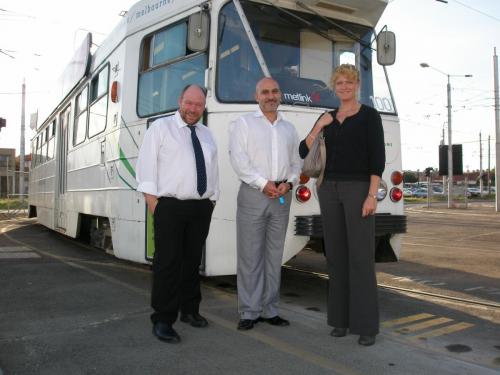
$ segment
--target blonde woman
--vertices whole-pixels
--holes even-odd
[[[359,335],[359,345],[372,346],[379,331],[379,319],[377,289],[374,261],[375,241],[375,230],[374,215],[377,205],[377,193],[380,179],[385,166],[385,150],[383,129],[380,115],[375,109],[360,103],[357,98],[360,82],[360,73],[354,65],[342,64],[334,70],[331,80],[331,84],[340,102],[339,109],[324,114],[318,120],[309,134],[300,144],[300,155],[304,159],[315,138],[323,131],[327,154],[324,180],[318,190],[329,276],[328,313],[328,324],[334,327],[330,334],[335,337],[344,337],[348,332]]]

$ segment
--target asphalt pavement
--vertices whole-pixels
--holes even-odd
[[[290,327],[276,327],[261,322],[251,331],[243,332],[236,329],[238,319],[235,276],[203,278],[201,312],[209,321],[208,328],[195,328],[181,322],[174,324],[183,341],[175,345],[160,342],[151,333],[149,298],[151,275],[149,267],[128,263],[64,237],[37,224],[33,219],[13,218],[0,221],[0,374],[256,374],[498,374],[500,370],[500,327],[497,321],[448,303],[418,298],[413,295],[380,289],[382,331],[373,347],[363,347],[357,344],[357,336],[334,338],[329,335],[325,309],[326,281],[320,277],[287,269],[283,270],[281,315],[291,321]],[[321,256],[311,252],[304,252],[295,260],[299,263],[321,262]],[[395,272],[385,269],[386,276]]]

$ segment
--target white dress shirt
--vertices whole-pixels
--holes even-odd
[[[197,181],[196,164],[190,130],[177,111],[173,116],[165,117],[154,121],[147,131],[140,149],[136,167],[136,179],[138,183],[137,191],[160,197],[173,197],[181,200],[194,199],[204,199],[217,200],[219,195],[217,148],[210,130],[204,124],[196,123],[196,133],[202,148],[205,162],[207,179],[207,189],[201,198],[197,190]]]
[[[302,165],[298,150],[299,146],[298,134],[294,126],[279,113],[274,123],[269,122],[260,109],[254,113],[243,115],[232,123],[230,127],[230,137],[229,146],[230,160],[234,170],[242,181],[253,187],[262,191],[268,181],[281,181],[286,180],[295,185],[299,177]]]

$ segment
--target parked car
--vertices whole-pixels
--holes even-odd
[[[432,186],[432,195],[443,195],[444,193],[443,188],[441,186],[433,185]]]
[[[413,197],[426,198],[428,194],[427,189],[428,188],[419,188],[413,191]]]
[[[413,195],[413,193],[412,189],[408,188],[404,188],[403,191],[404,198],[405,197],[412,197]]]
[[[467,188],[467,196],[470,197],[477,197],[481,196],[481,192],[479,188],[478,188],[471,187]]]

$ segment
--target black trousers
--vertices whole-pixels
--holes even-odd
[[[375,249],[375,231],[374,216],[362,217],[362,207],[368,193],[369,183],[361,181],[333,181],[325,180],[318,190],[319,195],[329,279],[329,286],[327,310],[328,324],[335,327],[348,328],[352,334],[375,335],[379,333],[379,314],[374,255]]]
[[[176,321],[179,310],[184,314],[197,313],[201,299],[199,268],[203,248],[208,234],[212,214],[214,206],[210,200],[180,200],[173,198],[160,198],[154,212],[155,250],[153,261],[153,280],[151,302],[154,313],[150,316],[153,323],[160,321],[171,324]]]

